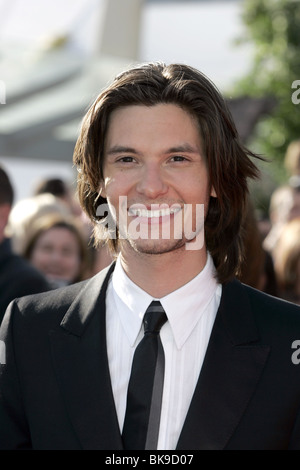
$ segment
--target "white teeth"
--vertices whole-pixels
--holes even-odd
[[[139,209],[130,208],[129,210],[129,214],[133,216],[151,218],[156,218],[165,216],[169,216],[172,214],[179,212],[181,210],[180,206],[175,208],[171,208],[155,210]]]

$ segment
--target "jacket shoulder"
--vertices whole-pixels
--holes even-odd
[[[272,344],[278,346],[278,343],[284,343],[288,349],[292,341],[300,330],[300,306],[270,295],[244,284],[237,280],[233,280],[223,285],[223,291],[219,311],[219,319],[222,319],[222,324],[228,332],[234,344],[239,344],[253,342],[260,340],[262,344]]]
[[[267,294],[249,286],[242,284],[243,289],[246,291],[249,301],[257,323],[263,326],[263,325],[275,330],[277,327],[284,334],[285,331],[293,332],[300,331],[300,306],[280,298]]]
[[[300,305],[290,302],[279,297],[276,297],[258,290],[254,288],[244,284],[241,286],[246,290],[250,300],[254,303],[257,308],[262,309],[271,309],[272,311],[287,312],[293,312],[298,316],[300,313]]]
[[[108,282],[113,266],[106,268],[91,278],[68,286],[41,293],[30,295],[16,299],[9,305],[7,312],[13,311],[18,317],[28,320],[31,318],[41,317],[41,322],[48,317],[51,323],[56,318],[59,322],[66,313],[72,304],[76,303],[77,299],[87,299],[92,295],[97,296],[101,289],[104,282]]]
[[[50,290],[45,292],[34,294],[24,296],[15,300],[16,304],[20,310],[25,311],[29,308],[31,310],[40,308],[44,310],[51,307],[56,308],[67,305],[72,302],[87,283],[88,279],[74,284]]]

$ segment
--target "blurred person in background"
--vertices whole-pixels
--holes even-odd
[[[38,182],[34,190],[34,196],[47,193],[53,195],[63,202],[71,213],[76,217],[80,217],[82,213],[82,210],[77,199],[76,198],[66,181],[65,181],[60,178],[46,178]]]
[[[0,323],[1,323],[6,309],[10,301],[18,297],[50,290],[50,286],[42,274],[21,257],[13,253],[10,240],[6,235],[5,229],[6,229],[10,212],[13,204],[14,192],[11,182],[8,175],[4,169],[0,166]]]
[[[49,214],[36,220],[29,232],[26,240],[24,244],[23,256],[37,269],[43,273],[53,287],[59,287],[81,281],[89,277],[90,273],[88,262],[86,241],[81,229],[74,219],[70,217],[62,217],[55,214]]]
[[[57,214],[63,216],[69,216],[71,215],[70,211],[65,204],[62,203],[60,199],[49,193],[45,193],[38,195],[22,199],[17,202],[13,207],[9,216],[7,230],[7,232],[11,239],[12,247],[13,251],[18,254],[23,254],[24,250],[24,244],[27,239],[29,231],[35,222],[37,220],[41,217],[48,214]]]
[[[289,177],[289,185],[293,187],[300,188],[300,138],[291,142],[288,146],[284,159],[284,165],[288,173]]]
[[[110,264],[113,259],[106,245],[102,245],[94,246],[93,227],[90,220],[83,211],[76,196],[65,181],[59,178],[49,178],[39,181],[35,188],[34,193],[35,196],[47,193],[47,194],[51,194],[63,202],[73,215],[79,220],[84,232],[88,249],[87,254],[91,268],[91,275],[95,274]]]
[[[244,255],[240,268],[240,272],[238,277],[240,281],[257,289],[274,296],[278,295],[277,283],[273,264],[273,260],[270,254],[263,248],[263,237],[259,227],[253,203],[249,198],[248,205],[243,225]]]
[[[300,217],[298,217],[286,223],[286,224],[282,230],[274,251],[273,253],[275,270],[278,282],[280,296],[285,299],[294,303],[300,304]]]
[[[269,216],[271,224],[271,227],[263,242],[264,248],[272,255],[283,228],[287,222],[295,218],[300,217],[300,187],[293,187],[289,184],[285,184],[275,189],[271,196],[269,211]]]
[[[271,196],[270,201],[269,213],[270,229],[263,242],[264,247],[271,255],[276,248],[277,242],[281,236],[281,232],[284,228],[286,223],[300,216],[300,139],[292,141],[288,146],[284,159],[284,165],[287,171],[288,177],[287,183],[280,186],[274,190]]]

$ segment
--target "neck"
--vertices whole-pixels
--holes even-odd
[[[176,250],[161,254],[153,254],[137,253],[132,250],[121,249],[121,263],[123,268],[130,279],[142,289],[154,298],[161,298],[181,287],[193,279],[205,266],[207,259],[207,255],[206,248],[204,247],[198,251]]]

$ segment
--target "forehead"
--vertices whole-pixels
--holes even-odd
[[[118,108],[113,111],[110,116],[106,136],[106,141],[110,142],[123,136],[128,140],[133,137],[136,139],[143,134],[144,139],[147,135],[150,138],[166,137],[165,138],[178,136],[179,139],[185,137],[199,139],[201,135],[199,127],[196,118],[189,112],[178,105],[169,103],[162,103],[151,106],[141,105],[131,105]]]
[[[39,234],[38,239],[39,240],[50,240],[54,242],[61,241],[67,238],[68,240],[72,239],[77,240],[77,237],[75,233],[71,228],[64,226],[54,226],[46,229]]]
[[[186,108],[175,103],[165,103],[163,102],[150,105],[144,104],[132,104],[120,106],[113,109],[109,116],[109,122],[113,120],[118,116],[120,120],[123,117],[130,115],[137,117],[141,115],[149,116],[153,113],[158,114],[169,114],[182,115],[189,116],[190,119],[196,120],[192,112]]]

